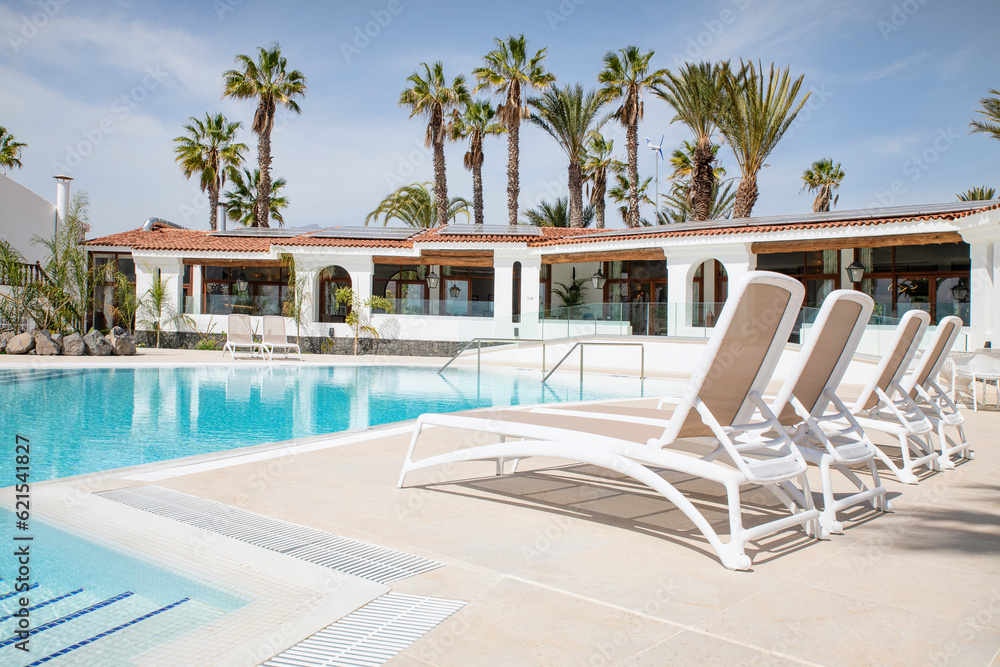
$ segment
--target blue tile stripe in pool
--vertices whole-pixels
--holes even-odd
[[[30,634],[35,635],[43,631],[53,628],[119,601],[134,595],[134,592],[126,592],[103,601],[94,604],[70,614],[41,625],[32,630]],[[16,635],[7,639],[0,643],[0,649],[18,641],[20,637]]]
[[[84,590],[81,588],[43,602],[29,608],[29,611],[34,611],[72,596],[80,593]],[[8,620],[14,617],[12,613],[11,615],[0,617],[0,622]]]
[[[18,594],[18,591],[14,591],[1,595],[0,596],[0,601],[8,599]],[[29,591],[35,589],[40,585],[37,583],[31,585],[25,590]]]
[[[191,599],[186,597],[184,598],[110,629],[69,646],[29,664],[25,667],[34,667],[67,654],[72,651],[83,647],[98,640],[169,610]]]

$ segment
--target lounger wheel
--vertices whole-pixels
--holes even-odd
[[[718,552],[723,564],[727,569],[740,571],[743,570],[749,570],[752,564],[752,560],[748,555],[741,553],[737,555],[731,555],[722,551]]]

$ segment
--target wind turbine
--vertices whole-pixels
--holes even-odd
[[[645,138],[647,145],[653,152],[659,156],[659,160],[657,160],[654,155],[654,160],[656,164],[656,183],[655,187],[656,197],[654,201],[654,213],[659,209],[659,200],[658,187],[659,183],[658,176],[658,167],[659,161],[663,159],[662,146],[665,136],[666,135],[662,135],[659,144],[653,145],[649,138]]]

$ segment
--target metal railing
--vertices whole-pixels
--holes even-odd
[[[639,342],[631,343],[603,342],[589,341],[581,341],[574,344],[559,362],[541,379],[544,383],[570,355],[575,350],[580,347],[580,380],[583,381],[584,359],[583,351],[585,346],[590,345],[617,346],[637,346],[641,348],[640,365],[640,374],[639,379],[644,379],[644,344]]]
[[[514,343],[541,343],[542,347],[542,373],[545,374],[545,341],[541,339],[509,338],[473,338],[454,355],[437,373],[441,373],[464,352],[468,350],[473,344],[477,344],[477,375],[481,372],[481,347],[483,342]]]

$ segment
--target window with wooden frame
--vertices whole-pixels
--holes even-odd
[[[859,288],[876,301],[875,315],[897,318],[912,309],[928,310],[933,324],[950,315],[957,315],[968,326],[970,319],[970,306],[969,302],[971,266],[969,245],[965,243],[938,244],[860,248],[855,250],[855,258],[866,268]]]

